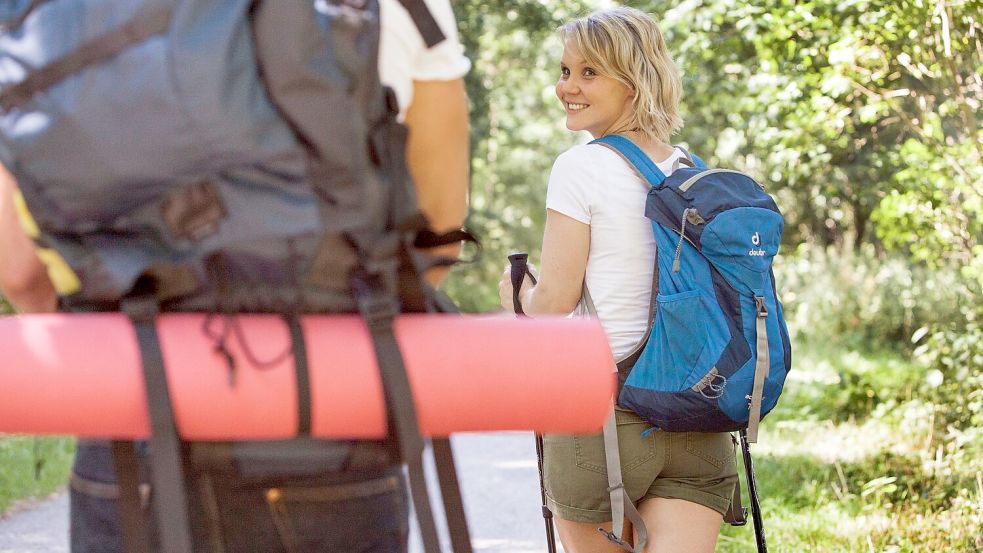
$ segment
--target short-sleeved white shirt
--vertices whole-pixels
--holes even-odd
[[[615,358],[620,359],[629,353],[644,336],[648,321],[656,248],[651,222],[644,214],[646,198],[649,185],[619,154],[600,144],[587,144],[573,147],[559,156],[553,166],[548,185],[546,207],[590,226],[590,246],[585,279],[601,323],[606,333]],[[656,164],[665,175],[671,174],[674,161],[684,155],[678,147],[669,158]],[[574,316],[586,316],[586,310],[580,305]]]
[[[404,119],[406,110],[412,101],[413,81],[436,81],[457,79],[466,74],[471,66],[460,42],[455,19],[449,0],[426,0],[426,4],[445,36],[446,40],[429,49],[406,9],[396,0],[380,0],[380,13],[381,31],[379,61],[380,78],[384,84],[393,88],[400,106],[400,120]]]

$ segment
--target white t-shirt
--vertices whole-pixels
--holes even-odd
[[[463,52],[463,47],[459,41],[456,22],[449,0],[426,0],[426,4],[447,39],[429,50],[406,9],[396,0],[380,0],[380,23],[381,33],[379,59],[380,78],[384,84],[393,88],[400,106],[400,120],[404,120],[406,110],[412,101],[413,81],[429,81],[452,80],[462,77],[472,66]]]
[[[607,335],[615,359],[620,359],[630,352],[644,336],[649,313],[656,248],[651,222],[644,214],[646,198],[650,185],[618,154],[600,143],[574,146],[559,156],[553,166],[548,185],[546,207],[590,226],[590,246],[585,279],[601,323]],[[678,147],[669,158],[656,164],[667,176],[671,174],[674,161],[684,155]],[[586,317],[586,310],[581,304],[573,315]]]

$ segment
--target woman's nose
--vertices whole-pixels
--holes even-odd
[[[560,79],[557,83],[556,90],[558,94],[575,94],[579,92],[579,84],[572,78],[568,78],[566,79]]]

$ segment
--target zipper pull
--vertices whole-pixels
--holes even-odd
[[[674,273],[678,273],[680,269],[680,261],[681,251],[685,237],[685,230],[688,221],[694,224],[702,224],[706,221],[699,215],[697,208],[686,208],[684,211],[681,223],[680,238],[677,245],[672,269]]]

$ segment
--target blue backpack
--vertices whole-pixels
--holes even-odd
[[[778,250],[785,221],[772,198],[751,177],[733,170],[709,169],[694,155],[695,167],[680,167],[667,178],[637,146],[622,136],[613,135],[594,140],[622,155],[651,184],[644,212],[651,221],[657,245],[653,313],[648,335],[619,393],[618,404],[639,414],[662,431],[726,432],[747,429],[748,441],[756,441],[758,422],[776,405],[791,363],[790,343],[782,306],[776,292],[772,261]]]

